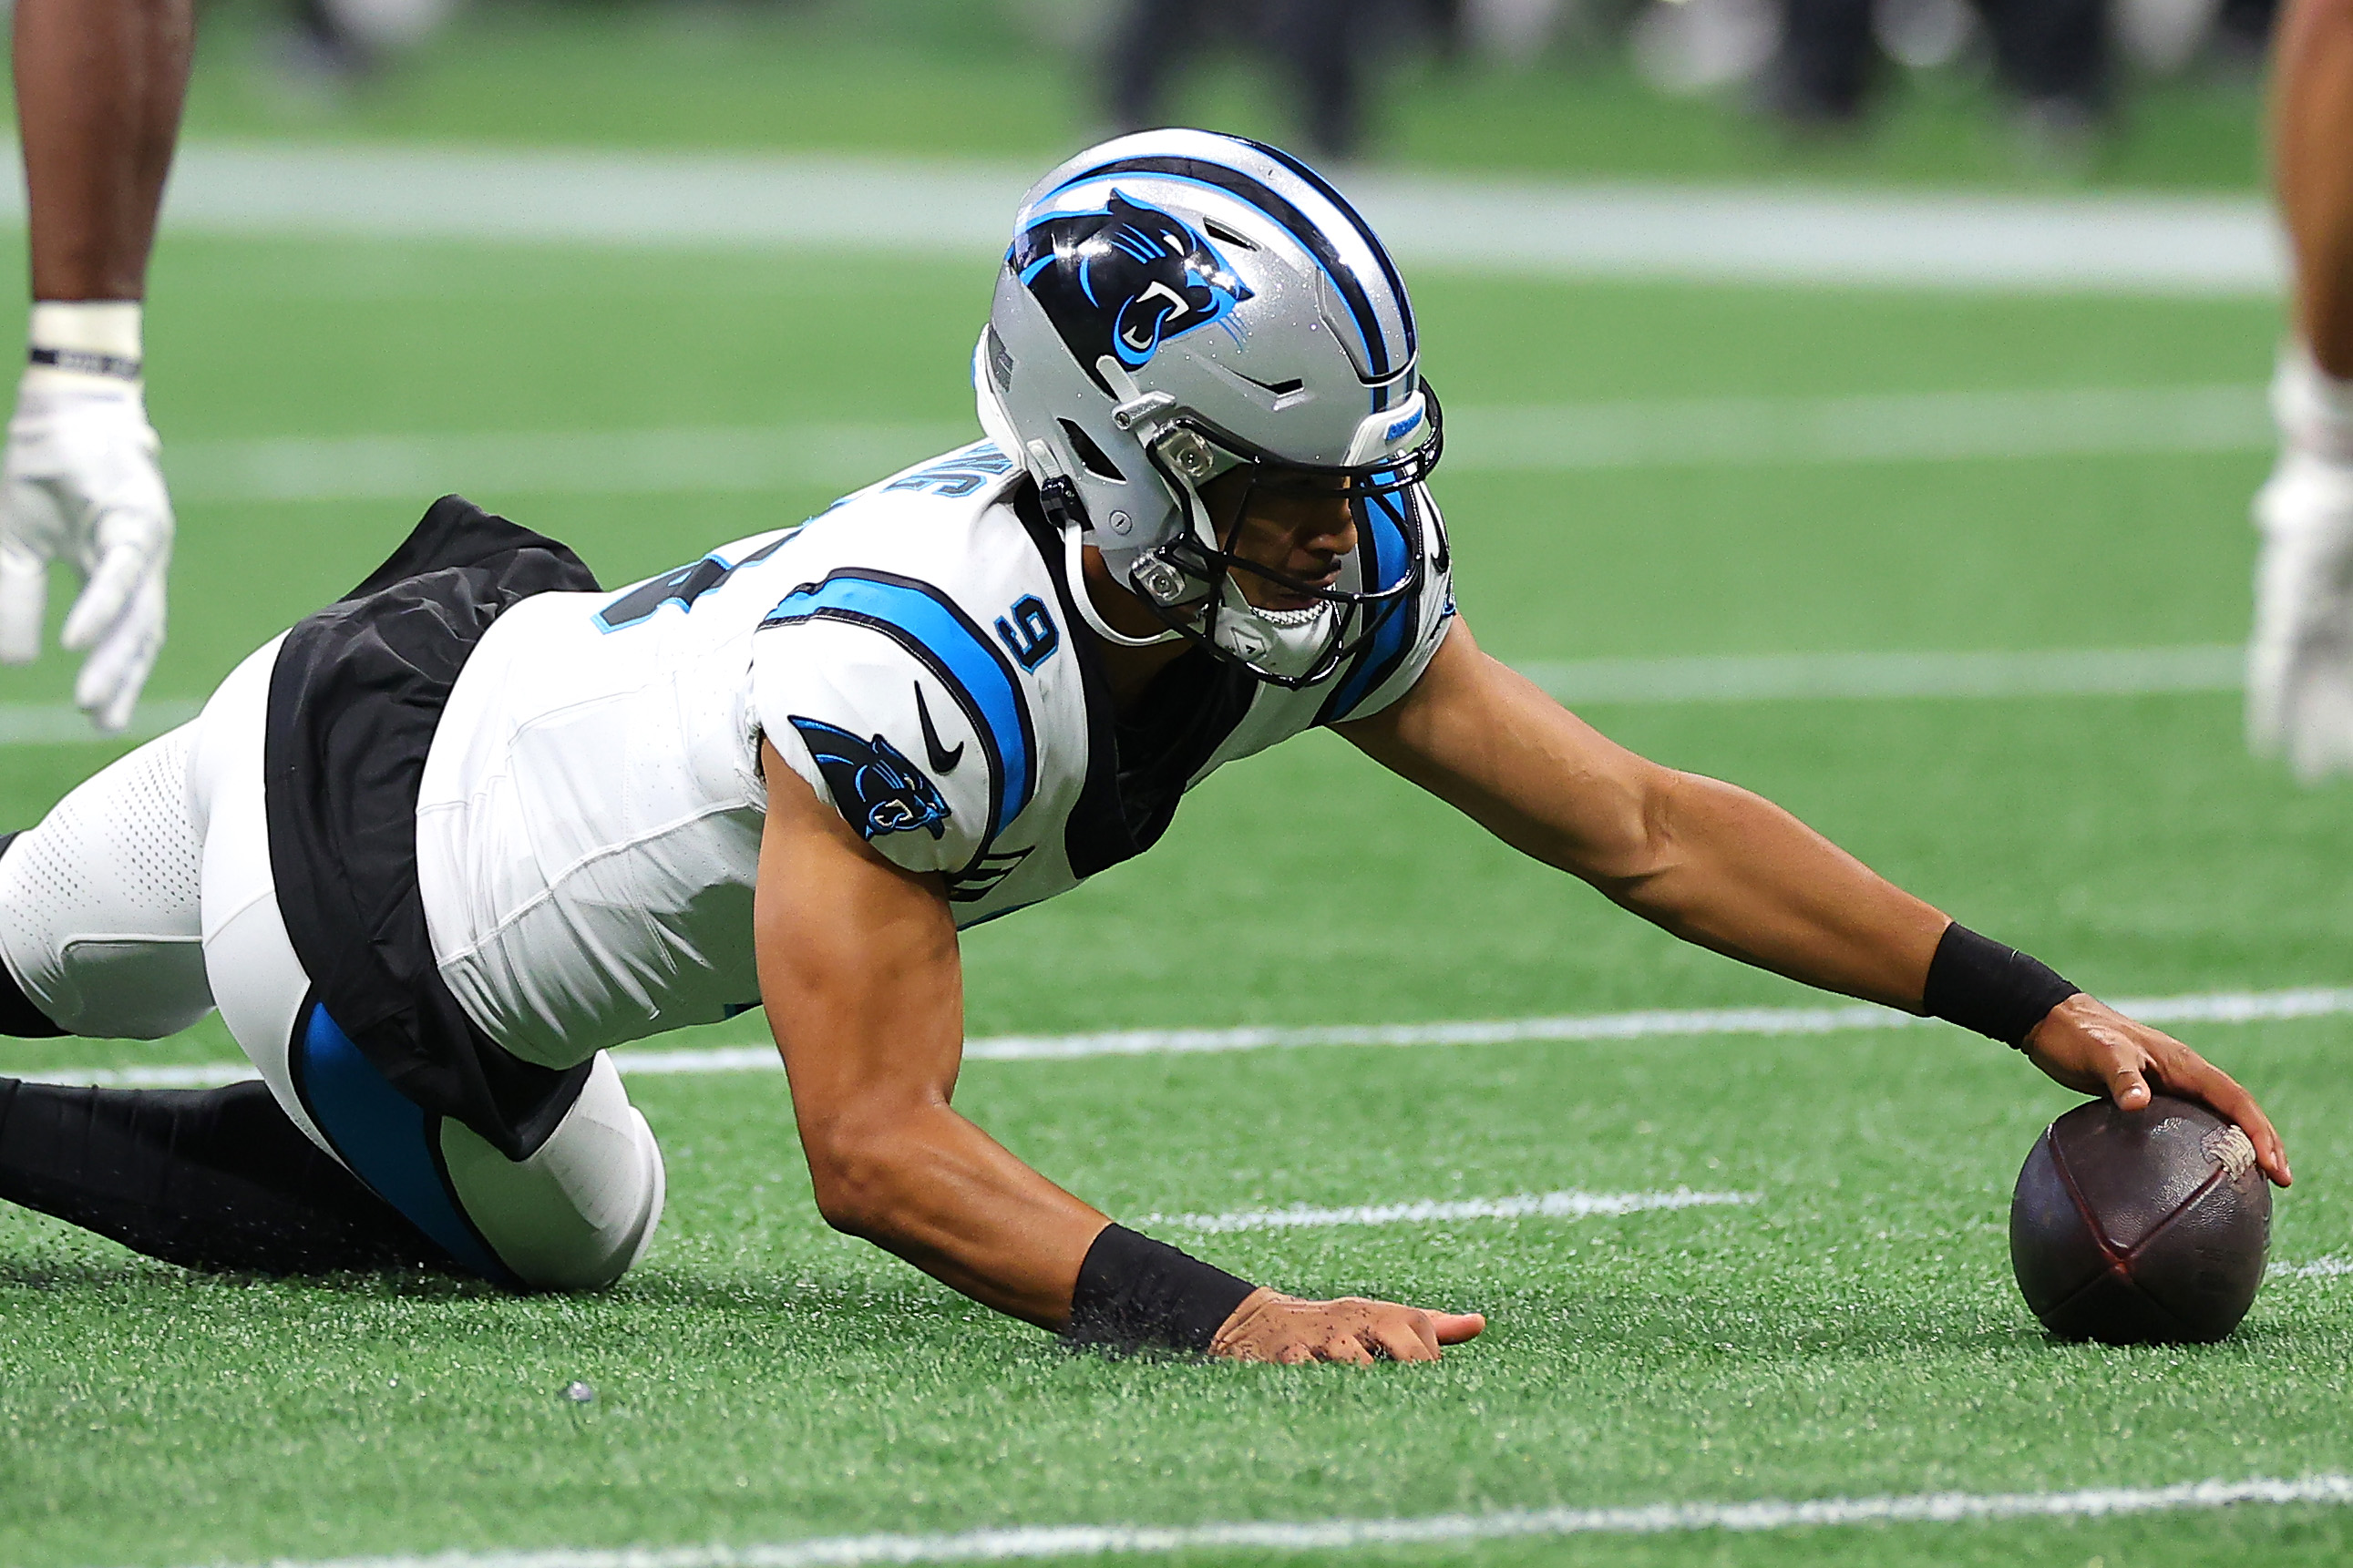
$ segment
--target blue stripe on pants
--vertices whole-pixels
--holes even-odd
[[[293,1076],[301,1100],[316,1123],[354,1173],[463,1267],[496,1283],[512,1287],[518,1283],[512,1272],[489,1250],[462,1213],[435,1152],[438,1121],[393,1088],[321,1005],[313,1002],[297,1035]]]

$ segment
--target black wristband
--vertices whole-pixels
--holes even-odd
[[[2031,956],[1982,936],[1956,921],[1947,926],[1932,961],[1923,995],[1922,1011],[2017,1047],[2054,1007],[2081,990]]]
[[[1082,1264],[1064,1338],[1071,1343],[1131,1351],[1151,1347],[1205,1352],[1218,1331],[1255,1286],[1173,1247],[1113,1223],[1099,1234]]]
[[[28,363],[89,374],[135,381],[141,378],[142,364],[139,359],[90,351],[52,349],[33,346],[28,351]]]

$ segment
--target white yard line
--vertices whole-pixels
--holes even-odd
[[[2259,386],[2216,384],[1849,395],[1814,397],[1725,397],[1450,409],[1445,470],[1545,471],[1757,465],[2005,459],[2079,456],[2232,452],[2269,449],[2278,438]]]
[[[185,700],[154,699],[142,703],[130,726],[124,731],[110,734],[96,731],[85,712],[69,704],[0,703],[0,745],[119,742],[151,738],[195,717],[201,704]]]
[[[2271,1270],[2273,1277],[2299,1278],[2331,1278],[2353,1274],[2353,1259],[2338,1257],[2325,1257],[2299,1266],[2281,1266]]]
[[[1347,170],[1335,176],[1407,266],[1494,275],[2238,296],[2274,294],[2284,274],[2276,226],[2261,198],[2144,195],[2023,195],[1553,181]],[[163,220],[172,233],[426,241],[558,242],[575,246],[842,250],[948,258],[990,268],[1003,253],[1015,205],[1039,169],[1003,162],[875,158],[195,142],[179,149]],[[21,187],[0,184],[0,221],[23,221]]]
[[[1487,1199],[1427,1200],[1384,1205],[1324,1207],[1305,1205],[1216,1214],[1149,1215],[1134,1223],[1148,1226],[1169,1226],[1209,1235],[1273,1229],[1430,1224],[1487,1219],[1568,1218],[1755,1203],[1759,1195],[1752,1193],[1701,1192],[1681,1187],[1669,1191],[1599,1194],[1571,1190]]]
[[[1715,1531],[1753,1532],[1810,1528],[1915,1523],[1942,1524],[2117,1517],[2250,1506],[2353,1504],[2353,1476],[2326,1474],[2293,1479],[2214,1479],[2170,1486],[2001,1493],[1938,1492],[1855,1498],[1673,1503],[1595,1508],[1563,1508],[1398,1518],[1220,1522],[1185,1526],[1084,1525],[1008,1527],[927,1535],[898,1533],[828,1537],[765,1544],[463,1552],[272,1563],[269,1568],[860,1568],[864,1565],[998,1562],[1056,1557],[1157,1554],[1211,1550],[1275,1552],[1338,1551],[1599,1534],[1651,1535]]]
[[[1109,1056],[1187,1054],[1324,1047],[1414,1047],[1595,1041],[1667,1037],[1776,1037],[1921,1026],[1927,1021],[1867,1003],[1820,1006],[1645,1010],[1615,1014],[1386,1025],[1125,1031],[1063,1036],[1008,1036],[976,1039],[965,1047],[968,1060],[1065,1059]],[[2353,989],[2303,988],[2268,992],[2229,992],[2121,1000],[2116,1005],[2151,1024],[2232,1023],[2353,1014]],[[626,1053],[619,1058],[625,1070],[640,1070]]]
[[[2232,692],[2242,685],[2243,649],[2234,644],[2149,648],[1947,653],[1877,652],[1521,661],[1516,668],[1566,705],[1922,698],[2099,697]],[[195,716],[201,704],[188,700],[154,699],[142,704],[129,731],[114,736],[95,731],[85,715],[68,704],[0,704],[0,746],[112,742],[153,737]]]
[[[166,442],[163,462],[175,499],[190,502],[425,502],[453,489],[491,501],[502,496],[762,493],[805,486],[836,493],[853,489],[976,437],[965,422],[941,421],[594,431],[383,435]]]
[[[1736,397],[1460,408],[1450,416],[1446,472],[1532,472],[2263,451],[2277,440],[2259,386],[2229,384],[1878,395],[1805,398]],[[974,437],[968,424],[945,420],[599,431],[385,435],[167,441],[164,462],[176,497],[189,502],[424,501],[450,489],[491,500],[502,495],[763,493],[798,487],[846,491]]]
[[[1873,652],[1521,661],[1514,667],[1565,705],[1930,698],[2105,697],[2237,692],[2242,688],[2244,650],[2235,644],[2187,647],[2018,652]],[[67,704],[0,704],[0,746],[112,742],[150,738],[194,717],[201,705],[190,700],[154,699],[142,704],[129,731],[113,736],[95,731],[85,715]]]
[[[0,1073],[25,1082],[100,1088],[149,1089],[206,1089],[251,1080],[259,1076],[248,1062],[112,1067],[70,1067],[8,1072],[0,1065]]]
[[[1119,1031],[1070,1035],[981,1037],[966,1042],[965,1058],[981,1061],[1033,1061],[1342,1047],[1411,1047],[1724,1037],[1799,1037],[1926,1026],[1931,1022],[1868,1003],[1824,1006],[1647,1010],[1612,1014],[1379,1025]],[[2297,988],[2263,992],[2221,992],[2117,1000],[2116,1007],[2146,1022],[2165,1026],[2235,1024],[2353,1015],[2353,988]],[[26,1081],[114,1087],[208,1087],[254,1077],[245,1063],[48,1068],[10,1074]],[[775,1069],[778,1060],[772,1046],[692,1047],[625,1047],[612,1053],[617,1068],[628,1076],[689,1075]]]

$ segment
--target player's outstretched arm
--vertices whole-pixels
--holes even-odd
[[[953,918],[938,878],[908,872],[871,849],[764,741],[762,756],[770,798],[754,915],[762,998],[791,1080],[795,1112],[820,1211],[835,1227],[875,1242],[973,1299],[1037,1325],[1104,1342],[1182,1345],[1236,1359],[1280,1361],[1430,1360],[1483,1328],[1483,1319],[1360,1300],[1308,1302],[1261,1289],[1125,1229],[1031,1169],[951,1107],[963,1039],[960,959]]]
[[[2150,1081],[2208,1102],[2247,1131],[2271,1179],[2284,1185],[2290,1175],[2279,1138],[2250,1095],[2182,1043],[2115,1013],[2023,957],[1965,931],[1941,911],[1895,887],[1778,807],[1742,788],[1657,765],[1608,741],[1515,672],[1484,655],[1459,620],[1413,689],[1385,711],[1339,727],[1353,744],[1460,809],[1526,854],[1588,880],[1619,903],[1684,939],[1821,988],[1957,1020],[2019,1045],[2054,1079],[2135,1109],[2147,1102]]]

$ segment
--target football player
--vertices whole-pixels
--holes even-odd
[[[14,1086],[0,1100],[0,1194],[189,1264],[285,1270],[427,1259],[521,1289],[595,1287],[618,1277],[648,1245],[663,1201],[661,1157],[606,1054],[619,1044],[762,1005],[779,1044],[820,1212],[987,1305],[1082,1342],[1289,1361],[1433,1358],[1483,1320],[1399,1303],[1296,1300],[1132,1231],[1023,1163],[952,1107],[963,1036],[957,931],[1056,895],[1154,844],[1190,788],[1220,765],[1323,725],[1521,847],[1687,939],[1829,989],[1955,1020],[2019,1047],[2058,1080],[2137,1108],[2155,1084],[2205,1100],[2246,1129],[2273,1180],[2289,1179],[2280,1141],[2247,1093],[2193,1053],[1883,880],[1764,799],[1625,752],[1482,651],[1454,605],[1448,536],[1426,487],[1443,438],[1404,288],[1381,243],[1338,192],[1282,153],[1206,132],[1159,131],[1113,141],[1051,172],[1025,199],[973,363],[983,439],[879,482],[805,525],[741,539],[649,581],[606,593],[564,546],[448,497],[368,582],[248,658],[192,722],[101,771],[0,853],[0,1029],[159,1037],[217,1007],[261,1082],[203,1094]]]
[[[14,71],[28,196],[32,294],[28,356],[0,471],[0,662],[29,662],[40,651],[49,564],[69,563],[84,583],[60,633],[65,647],[85,653],[74,699],[102,731],[123,730],[163,644],[174,521],[143,399],[142,325],[146,268],[188,76],[194,28],[192,0],[18,0],[14,16]]]
[[[2295,264],[2295,329],[2279,359],[2271,398],[2283,441],[2277,464],[2253,507],[2261,542],[2247,677],[2247,724],[2250,744],[2259,754],[2285,755],[2296,775],[2307,781],[2353,769],[2353,0],[2290,0],[2280,20],[2272,116],[2275,185]]]

